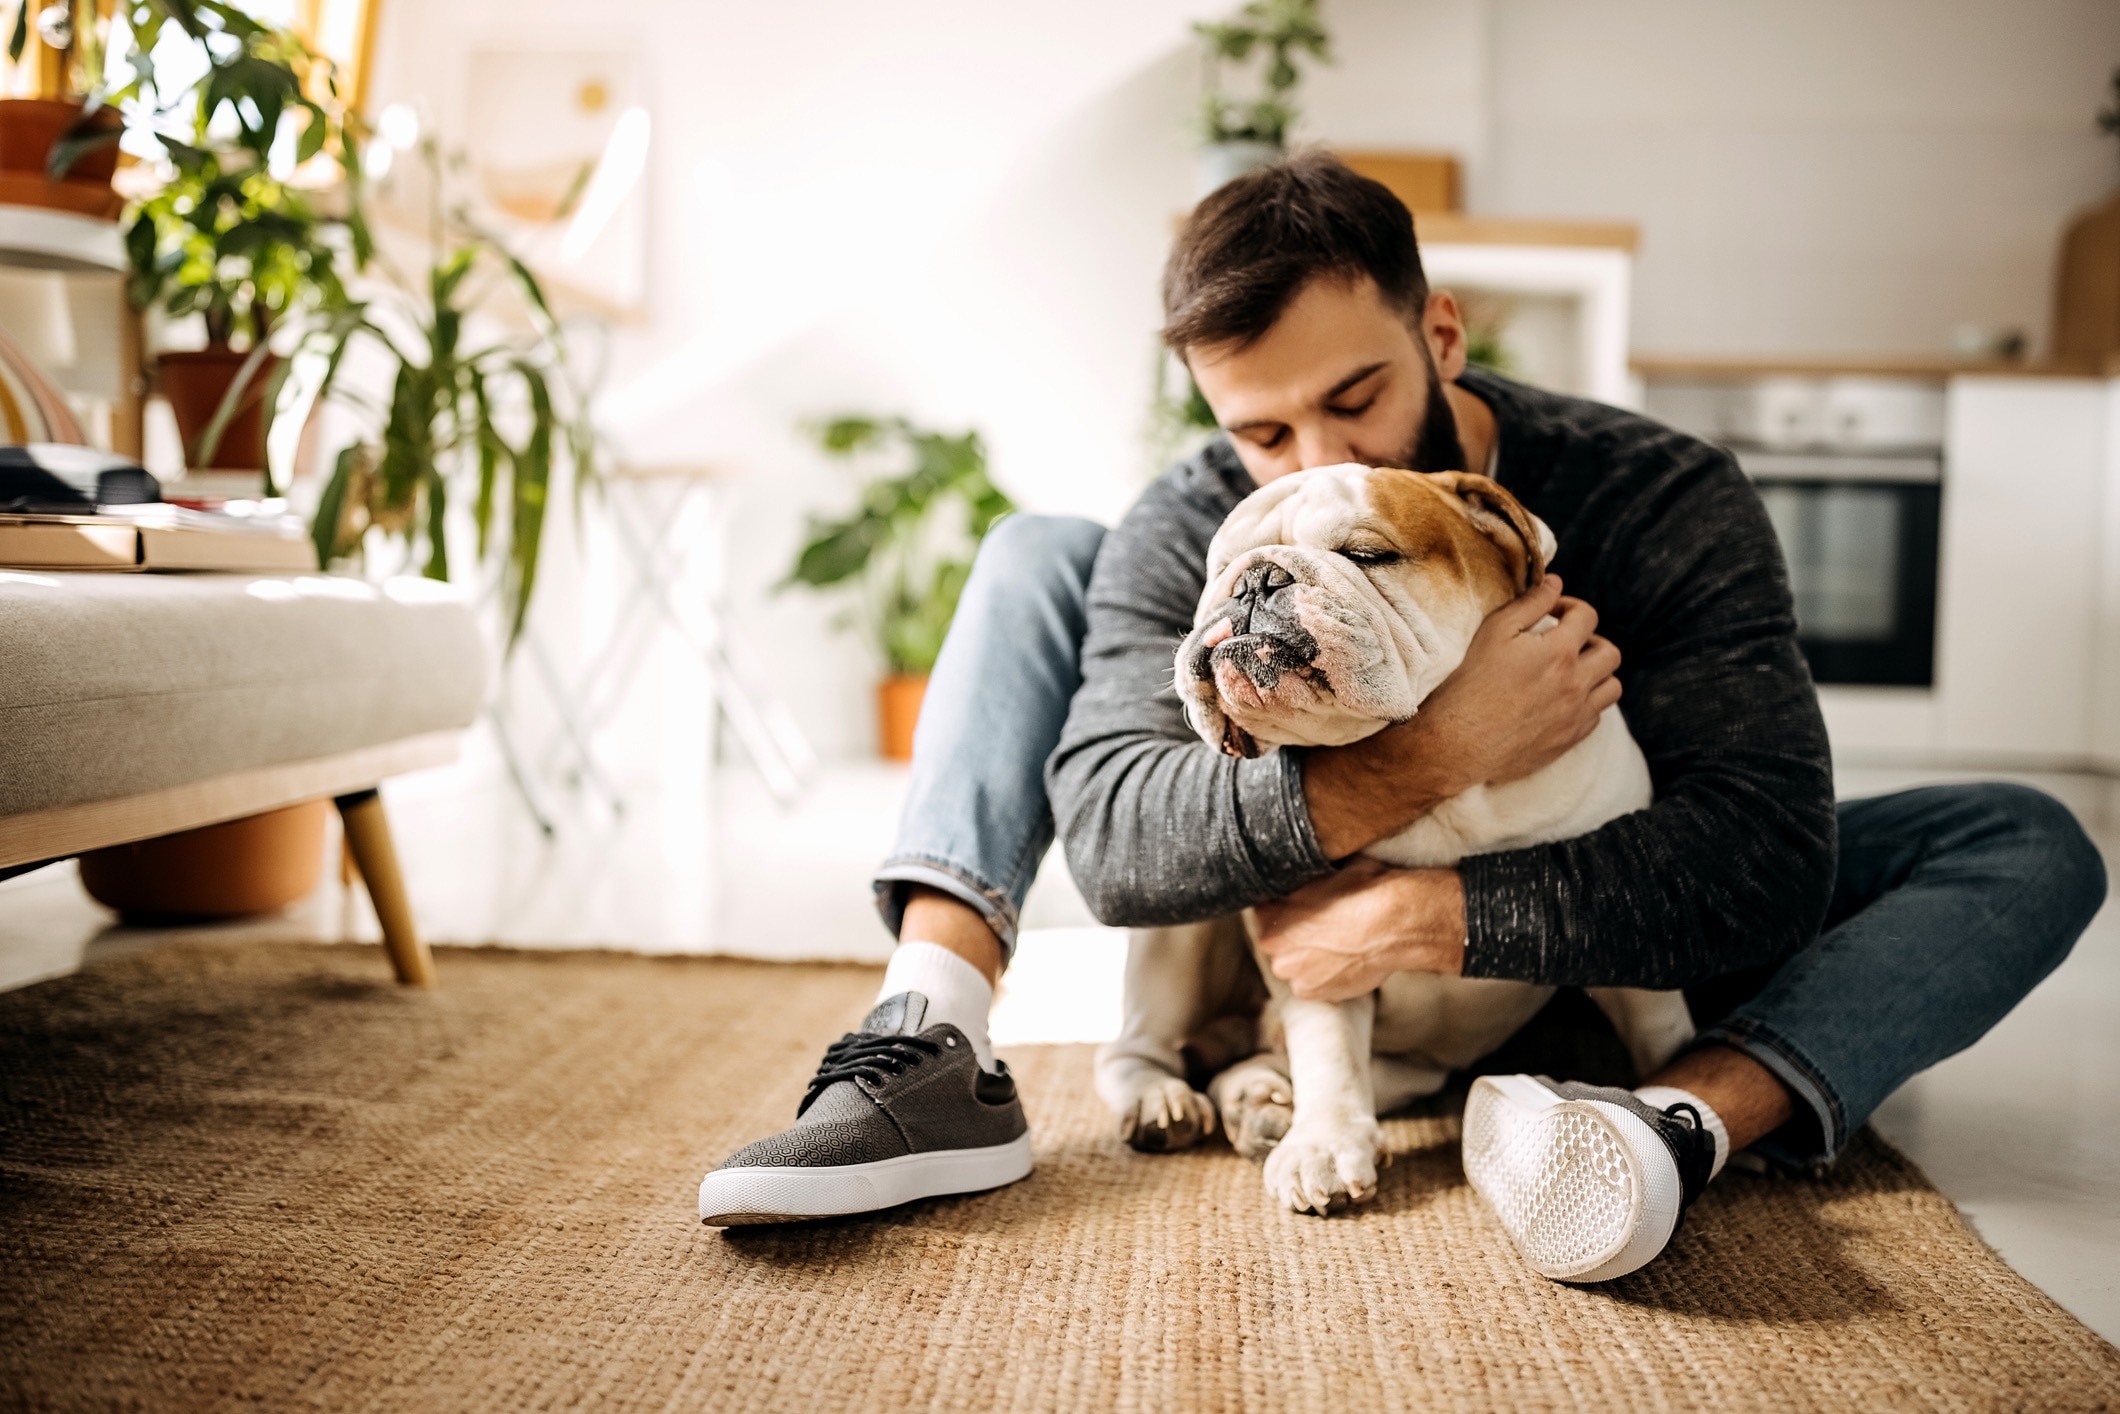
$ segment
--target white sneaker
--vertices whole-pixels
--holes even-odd
[[[1603,1282],[1635,1271],[1661,1253],[1713,1171],[1714,1139],[1688,1104],[1656,1111],[1627,1090],[1553,1081],[1537,1075],[1481,1076],[1470,1089],[1463,1120],[1463,1162],[1468,1179],[1494,1211],[1526,1260],[1549,1279],[1580,1283]]]

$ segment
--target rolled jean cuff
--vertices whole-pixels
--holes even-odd
[[[978,912],[997,936],[1002,949],[1004,966],[1012,955],[1018,931],[1017,905],[1008,893],[947,860],[924,856],[896,856],[886,861],[873,877],[872,885],[879,914],[894,938],[900,934],[908,897],[908,886],[918,884],[945,893]]]
[[[1697,1036],[1689,1049],[1717,1043],[1739,1051],[1768,1069],[1812,1115],[1815,1127],[1807,1133],[1799,1126],[1787,1126],[1750,1147],[1780,1168],[1815,1174],[1832,1162],[1849,1137],[1845,1109],[1836,1091],[1819,1070],[1795,1045],[1755,1020],[1738,1016],[1716,1023]],[[1802,1134],[1800,1142],[1787,1142]]]

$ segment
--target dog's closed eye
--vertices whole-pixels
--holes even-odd
[[[1338,553],[1355,564],[1367,567],[1394,564],[1402,559],[1400,553],[1387,547],[1361,545],[1343,547]]]

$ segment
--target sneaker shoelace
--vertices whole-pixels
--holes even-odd
[[[900,1074],[940,1052],[941,1042],[911,1034],[870,1035],[851,1033],[828,1046],[825,1056],[809,1085],[798,1111],[798,1117],[831,1086],[846,1080],[866,1079],[875,1084]]]
[[[1705,1188],[1713,1166],[1714,1144],[1696,1107],[1688,1103],[1678,1101],[1660,1112],[1675,1124],[1683,1125],[1692,1132],[1688,1142],[1672,1146],[1681,1177],[1681,1211],[1690,1206]]]

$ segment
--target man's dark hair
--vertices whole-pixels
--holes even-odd
[[[1374,280],[1384,298],[1413,320],[1424,310],[1428,291],[1409,210],[1386,186],[1355,173],[1330,153],[1310,150],[1233,180],[1202,201],[1186,222],[1173,247],[1163,276],[1164,343],[1181,353],[1189,347],[1225,343],[1247,346],[1264,335],[1302,288],[1317,276]]]

